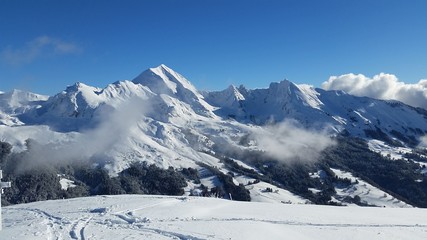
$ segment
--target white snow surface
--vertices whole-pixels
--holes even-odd
[[[7,113],[12,115],[22,113],[34,107],[38,107],[40,103],[47,100],[48,96],[41,95],[29,92],[28,92],[15,89],[6,93],[0,92],[0,109]]]
[[[370,150],[381,154],[383,156],[388,156],[392,159],[396,159],[396,160],[400,159],[404,159],[403,154],[412,152],[411,151],[411,149],[406,147],[397,147],[391,146],[382,141],[374,139],[372,139],[368,141],[368,145]]]
[[[42,103],[48,99],[48,96],[41,95],[29,92],[28,92],[15,89],[9,92],[0,92],[0,125],[11,126],[19,126],[25,124],[17,118],[17,115],[22,114],[32,109],[40,107]]]
[[[300,84],[298,85],[297,85],[300,90],[300,94],[299,95],[302,100],[309,106],[320,110],[323,104],[319,98],[317,97],[321,94],[317,92],[313,86],[305,84]]]
[[[246,186],[246,189],[249,190],[252,202],[278,203],[295,204],[302,204],[309,203],[310,201],[294,194],[287,190],[279,188],[271,184],[262,181],[258,183]],[[268,192],[266,188],[271,188],[274,192]],[[240,179],[236,179],[240,182],[245,182]]]
[[[338,207],[311,205],[297,205],[266,203],[240,202],[211,198],[128,195],[102,196],[40,202],[3,207],[3,229],[0,233],[0,239],[38,240],[53,239],[206,239],[328,239],[389,239],[406,239],[410,240],[425,239],[427,228],[425,217],[427,213],[426,209],[363,208],[357,207]]]
[[[344,187],[336,186],[335,188],[337,195],[341,200],[347,196],[360,196],[361,202],[380,207],[401,208],[408,208],[413,207],[405,202],[399,200],[385,192],[375,187],[361,179],[353,176],[351,173],[337,169],[330,169],[334,172],[337,177],[351,179],[352,183],[349,187]]]
[[[60,182],[59,180],[61,187],[61,189],[66,190],[69,188],[71,188],[77,186],[73,183],[75,182],[66,178],[60,178]]]

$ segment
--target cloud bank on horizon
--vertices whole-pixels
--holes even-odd
[[[393,74],[380,73],[370,78],[362,74],[356,74],[351,73],[338,76],[331,76],[327,81],[322,84],[322,88],[326,90],[342,90],[350,94],[358,96],[363,96],[385,100],[397,100],[409,105],[416,107],[421,107],[427,110],[427,79],[423,79],[414,84],[408,84],[401,81]]]

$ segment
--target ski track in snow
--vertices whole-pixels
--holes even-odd
[[[86,239],[85,236],[84,232],[86,227],[87,227],[89,222],[92,218],[93,217],[90,217],[86,218],[82,218],[75,222],[70,232],[70,237],[73,239],[79,239],[84,240]],[[79,237],[80,235],[80,239]]]
[[[14,208],[14,210],[28,211],[33,213],[43,219],[41,222],[44,223],[43,225],[47,227],[46,234],[46,238],[49,240],[58,239],[62,239],[62,234],[59,233],[61,232],[56,231],[58,226],[68,223],[61,218],[53,215],[47,212],[37,208]]]
[[[320,239],[343,239],[347,236],[351,239],[373,239],[378,234],[389,239],[421,239],[425,239],[427,232],[427,225],[423,219],[426,213],[424,209],[403,209],[317,206],[311,205],[293,205],[273,203],[249,203],[207,198],[185,197],[169,197],[127,195],[123,196],[101,196],[86,198],[41,202],[7,207],[3,208],[4,228],[0,235],[0,239],[48,239],[52,240],[73,239],[83,240],[98,239],[189,239],[197,240],[204,239],[280,239],[278,235],[297,233],[297,235],[288,235],[292,239],[311,239],[319,234]],[[351,234],[356,231],[360,235],[356,237]]]

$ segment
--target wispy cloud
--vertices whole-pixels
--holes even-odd
[[[356,75],[356,74],[349,73],[341,76],[331,76],[328,81],[323,83],[322,87],[327,90],[342,90],[357,96],[364,96],[386,100],[397,100],[416,107],[421,107],[427,109],[427,79],[421,80],[417,83],[413,84],[407,84],[399,80],[395,75],[391,74],[381,73],[371,78],[365,76],[361,74]]]
[[[427,148],[427,135],[426,135],[422,137],[421,136],[419,147],[426,148]]]
[[[259,148],[265,151],[267,155],[274,158],[285,162],[300,161],[305,161],[309,162],[318,160],[320,153],[329,146],[333,146],[335,143],[326,131],[309,130],[302,127],[296,121],[290,120],[286,120],[286,121],[260,129],[252,134],[252,136],[255,140]]]
[[[109,105],[103,105],[95,114],[100,121],[97,126],[92,129],[69,135],[70,138],[65,138],[52,136],[52,132],[50,129],[45,131],[37,131],[30,137],[38,141],[33,143],[23,157],[26,159],[23,164],[19,165],[17,171],[23,172],[53,164],[68,163],[78,161],[97,161],[102,164],[106,164],[110,159],[109,151],[115,147],[121,142],[126,141],[131,131],[138,127],[138,122],[147,114],[152,111],[150,102],[145,99],[138,97],[132,97],[118,104],[114,107]]]
[[[77,54],[82,52],[84,50],[79,46],[70,42],[64,41],[60,39],[47,36],[40,36],[28,42],[22,47],[17,47],[9,46],[5,48],[0,52],[0,56],[2,61],[8,64],[15,65],[19,65],[31,63],[41,57],[45,56],[54,55],[58,55]]]

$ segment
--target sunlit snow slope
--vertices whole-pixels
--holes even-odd
[[[410,240],[423,239],[427,236],[427,227],[425,220],[427,210],[421,209],[360,208],[350,207],[335,207],[308,205],[297,205],[239,202],[210,198],[145,196],[135,195],[122,195],[118,196],[102,196],[63,200],[40,202],[11,206],[3,209],[4,224],[0,235],[1,239],[112,239],[332,239],[400,239]]]

